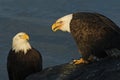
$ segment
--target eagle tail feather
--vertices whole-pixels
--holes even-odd
[[[116,48],[110,50],[106,50],[107,55],[113,57],[120,57],[120,49]]]

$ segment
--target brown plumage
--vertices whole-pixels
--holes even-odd
[[[94,55],[99,58],[103,58],[109,55],[105,52],[108,50],[115,49],[115,48],[120,49],[120,30],[118,26],[109,19],[104,16],[97,13],[77,13],[72,15],[74,16],[73,18],[70,25],[71,25],[70,30],[71,30],[71,34],[72,34],[77,44],[79,49],[80,49],[80,53],[81,53],[84,59],[88,59],[91,54]]]

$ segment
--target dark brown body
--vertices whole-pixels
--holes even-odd
[[[25,55],[23,52],[15,53],[14,51],[10,50],[7,60],[7,67],[9,78],[9,80],[24,80],[26,76],[27,76],[33,73],[38,72],[42,70],[42,58],[39,52],[33,48],[29,50],[28,51]]]
[[[88,60],[88,59],[92,54],[92,56],[96,56],[98,58],[103,58],[107,56],[110,56],[114,53],[106,53],[107,50],[108,52],[112,50],[113,49],[118,49],[119,51],[120,47],[120,29],[116,24],[106,17],[102,15],[97,13],[92,13],[82,12],[80,13],[75,13],[74,12],[73,17],[71,21],[70,26],[71,33],[75,40],[80,52],[81,53],[83,58],[86,60]]]

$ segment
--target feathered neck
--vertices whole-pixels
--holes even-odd
[[[13,38],[12,49],[13,50],[17,53],[19,53],[19,51],[23,51],[25,55],[30,48],[31,50],[31,46],[28,41],[24,40],[14,40]]]
[[[63,23],[63,27],[62,25],[61,30],[66,32],[66,31],[70,33],[71,32],[70,29],[70,23],[72,19],[73,15],[74,14],[69,14],[67,15],[62,17],[57,20],[57,22],[62,21]]]

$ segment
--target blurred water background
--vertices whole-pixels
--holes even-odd
[[[54,21],[60,17],[70,13],[82,11],[94,12],[98,12],[108,17],[113,20],[116,24],[120,26],[120,0],[0,0],[0,80],[8,80],[8,76],[7,72],[6,67],[7,56],[10,49],[11,48],[12,38],[15,34],[22,31],[28,33],[30,36],[30,41],[31,45],[40,51],[43,57],[43,64],[44,68],[57,65],[60,64],[66,63],[72,61],[73,59],[77,59],[81,56],[78,52],[77,46],[76,45],[73,39],[69,33],[59,31],[55,33],[51,31],[51,26]]]

